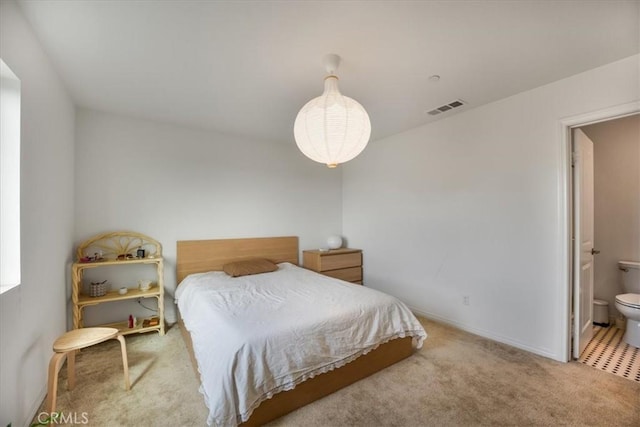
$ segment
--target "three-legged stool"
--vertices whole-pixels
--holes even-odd
[[[48,372],[48,389],[46,409],[51,415],[55,410],[57,395],[58,372],[66,356],[67,360],[68,380],[68,389],[71,390],[75,387],[75,352],[80,349],[84,348],[112,339],[120,340],[124,371],[125,383],[125,389],[130,391],[130,383],[125,339],[120,335],[118,329],[101,327],[91,327],[73,330],[66,333],[57,339],[53,345],[54,354],[50,360]]]

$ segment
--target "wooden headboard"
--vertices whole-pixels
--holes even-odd
[[[251,238],[177,241],[177,281],[178,285],[188,274],[210,271],[220,271],[225,263],[239,260],[258,257],[268,259],[275,263],[288,262],[298,265],[298,237],[293,235],[288,237]]]

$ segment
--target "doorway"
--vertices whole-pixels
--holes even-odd
[[[620,316],[615,307],[615,296],[624,292],[618,265],[619,259],[640,259],[640,224],[637,220],[640,203],[640,180],[637,175],[640,168],[640,115],[636,112],[619,117],[613,117],[586,125],[579,124],[571,127],[572,169],[571,191],[572,195],[572,252],[571,319],[572,329],[571,358],[612,373],[617,373],[612,368],[625,364],[623,355],[637,354],[637,348],[629,346],[621,339],[625,322],[615,321]],[[605,309],[604,313],[600,309],[596,320],[593,311],[595,298]],[[606,355],[607,363],[595,365],[587,362],[602,359],[601,355]],[[594,329],[594,324],[611,327]],[[634,364],[633,371],[640,371]],[[608,362],[620,359],[616,364]]]
[[[574,245],[574,213],[575,203],[573,189],[574,185],[573,166],[573,135],[575,129],[598,123],[610,121],[640,113],[640,102],[634,102],[599,111],[569,118],[561,121],[561,140],[564,160],[561,169],[561,208],[563,213],[560,238],[562,250],[561,258],[565,260],[565,268],[562,281],[565,285],[566,292],[563,298],[566,304],[564,330],[564,352],[566,361],[577,359],[574,355],[573,345],[576,340],[577,333],[580,329],[576,322],[580,321],[574,310],[575,306],[576,286],[580,284],[576,280],[576,263],[574,257],[575,250]],[[593,296],[588,296],[592,303],[582,303],[583,311],[591,316],[593,306],[592,302]],[[577,353],[580,349],[580,343],[576,341]],[[586,323],[583,315],[583,329]]]

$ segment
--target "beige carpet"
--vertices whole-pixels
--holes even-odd
[[[575,362],[563,364],[469,334],[435,322],[422,320],[429,335],[422,350],[402,362],[271,423],[269,427],[308,426],[581,426],[640,426],[640,384]],[[131,392],[124,392],[118,343],[114,341],[101,344],[84,351],[77,358],[77,387],[71,392],[66,390],[66,368],[61,373],[58,410],[81,421],[83,412],[90,426],[204,426],[207,412],[179,330],[175,325],[165,337],[149,334],[126,337],[133,385]]]

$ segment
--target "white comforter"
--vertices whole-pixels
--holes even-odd
[[[190,275],[180,285],[176,293],[179,308],[186,327],[190,331],[202,382],[200,390],[209,409],[208,424],[218,426],[236,425],[247,420],[260,403],[280,391],[291,389],[304,380],[339,367],[372,350],[391,339],[408,336],[414,337],[419,348],[427,334],[407,306],[395,298],[375,290],[323,276],[288,263],[282,263],[276,272],[233,278],[220,271]]]

